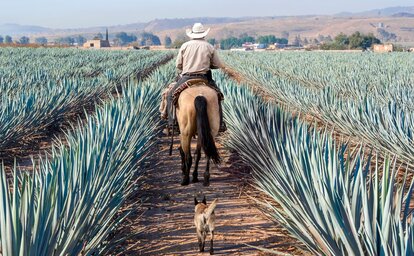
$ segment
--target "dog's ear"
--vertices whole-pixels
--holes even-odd
[[[202,202],[202,203],[206,204],[206,197],[204,195]]]
[[[198,203],[199,203],[196,197],[194,197],[194,202],[196,206]]]

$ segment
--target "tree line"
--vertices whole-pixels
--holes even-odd
[[[320,48],[326,50],[364,49],[370,48],[372,44],[380,43],[381,41],[372,34],[364,34],[357,31],[349,36],[342,33],[338,34],[333,40],[330,36],[324,36],[320,35],[316,38],[312,39],[301,39],[299,35],[295,36],[290,45],[297,46],[301,46],[309,44],[320,44]],[[173,42],[170,36],[165,36],[162,43],[159,37],[152,33],[148,32],[143,32],[137,35],[124,32],[117,32],[112,40],[112,44],[116,46],[123,46],[133,44],[139,46],[148,46],[164,44],[168,48],[178,48],[189,39],[183,35],[177,37]],[[243,34],[238,37],[231,37],[218,40],[213,38],[208,39],[208,42],[213,45],[220,44],[220,48],[224,50],[240,47],[245,43],[256,43],[261,44],[265,47],[275,43],[288,45],[289,32],[284,32],[280,38],[273,35],[266,35],[255,37],[245,34]],[[68,36],[55,39],[54,43],[61,45],[83,45],[87,40],[83,35]],[[12,37],[8,35],[4,36],[0,36],[0,44],[10,44],[14,43],[21,44],[30,44],[30,40],[27,36],[23,36],[14,41]],[[49,40],[45,37],[39,37],[34,39],[34,43],[41,45],[46,45]],[[92,39],[103,39],[102,33],[97,33]]]
[[[114,45],[121,46],[128,45],[132,43],[136,43],[142,46],[161,45],[161,42],[158,36],[148,32],[143,32],[137,36],[133,34],[128,34],[125,32],[120,32],[115,34],[115,36],[112,41]],[[4,37],[0,35],[0,44],[10,44],[14,43],[17,44],[25,44],[34,43],[42,45],[46,45],[50,41],[45,37],[39,37],[34,39],[34,42],[31,42],[29,37],[23,36],[16,40],[13,40],[12,36],[7,35]],[[80,46],[84,44],[88,39],[81,35],[75,36],[67,36],[54,39],[54,43],[61,45],[67,45],[71,46],[76,44]],[[100,40],[104,39],[102,33],[98,33],[91,38]],[[165,44],[172,45],[171,38],[165,38]]]
[[[343,33],[338,34],[334,39],[332,42],[322,44],[320,49],[327,50],[335,50],[358,49],[365,49],[370,48],[373,44],[377,44],[382,42],[371,33],[367,34],[359,33],[361,32],[357,31],[349,36]]]

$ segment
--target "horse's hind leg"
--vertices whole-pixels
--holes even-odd
[[[210,175],[210,171],[209,173],[210,165],[210,157],[207,157],[206,169],[204,174],[204,178],[203,185],[205,186],[209,186],[210,182],[209,183]]]
[[[199,181],[198,178],[198,167],[201,156],[201,146],[197,144],[197,146],[195,154],[195,168],[193,172],[193,178],[192,182],[195,183]]]
[[[182,137],[182,143],[180,149],[180,153],[182,161],[182,173],[183,179],[181,185],[188,185],[190,180],[189,177],[191,167],[192,163],[192,158],[190,150],[191,148],[190,141],[191,143],[191,136],[190,138],[184,137]]]

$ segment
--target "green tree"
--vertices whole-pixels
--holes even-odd
[[[171,46],[172,42],[171,38],[169,36],[165,36],[164,41],[164,45],[168,48]]]
[[[19,39],[19,43],[22,44],[29,44],[30,40],[28,37],[24,36],[23,36]]]
[[[35,43],[38,44],[42,45],[46,45],[48,41],[46,37],[38,37],[40,38],[35,38]]]
[[[378,44],[382,42],[371,33],[367,34],[369,35],[364,36],[361,46],[364,49],[370,48],[373,44]]]
[[[352,49],[356,49],[360,47],[361,47],[363,41],[363,37],[359,31],[358,31],[354,33],[348,38],[349,44],[349,48]]]
[[[273,35],[267,35],[263,36],[259,36],[257,40],[260,44],[266,44],[264,45],[274,44],[276,41],[276,37]]]
[[[75,40],[79,47],[80,46],[81,46],[87,41],[86,38],[80,35],[78,35],[75,39]]]
[[[335,43],[340,46],[345,46],[349,45],[349,39],[347,35],[341,32],[341,33],[336,36],[335,35],[334,42]]]
[[[346,34],[341,33],[339,34],[335,37],[333,42],[329,43],[325,42],[322,46],[321,49],[332,50],[356,49],[365,49],[370,48],[372,44],[376,43],[380,43],[380,40],[377,38],[371,33],[367,35],[363,34],[358,31],[355,31],[351,36],[347,36]]]
[[[103,35],[100,33],[99,33],[95,35],[93,39],[96,40],[102,40],[103,39]]]
[[[12,42],[12,37],[8,35],[5,36],[5,41],[3,41],[7,44],[11,44],[13,41]]]
[[[251,36],[250,36],[245,33],[245,34],[240,35],[240,37],[239,38],[242,43],[242,44],[248,42],[254,43],[255,42],[255,38]]]
[[[119,39],[120,46],[121,45],[126,45],[133,42],[137,40],[137,37],[135,35],[129,34],[128,36],[128,34],[124,32],[120,32],[115,35],[115,38]]]
[[[173,42],[171,46],[173,48],[178,49],[188,40],[185,37],[181,36],[180,36],[176,38]]]
[[[73,45],[75,43],[75,39],[73,37],[67,36],[68,37],[59,38],[56,40],[56,44],[57,43],[61,45]]]
[[[143,32],[140,37],[141,37],[140,42],[141,45],[143,46],[160,45],[161,45],[161,43],[159,37],[151,33],[147,32]]]
[[[288,39],[284,38],[276,38],[276,42],[274,43],[284,44],[288,44]]]
[[[242,45],[242,41],[239,39],[235,37],[229,37],[231,38],[223,39],[220,41],[220,45],[221,49],[226,50],[236,47],[241,47]]]

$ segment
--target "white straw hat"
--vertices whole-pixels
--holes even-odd
[[[193,39],[198,39],[203,38],[209,33],[210,29],[209,27],[206,31],[204,28],[202,24],[200,23],[195,23],[192,28],[193,29],[187,29],[186,32],[187,36]]]

